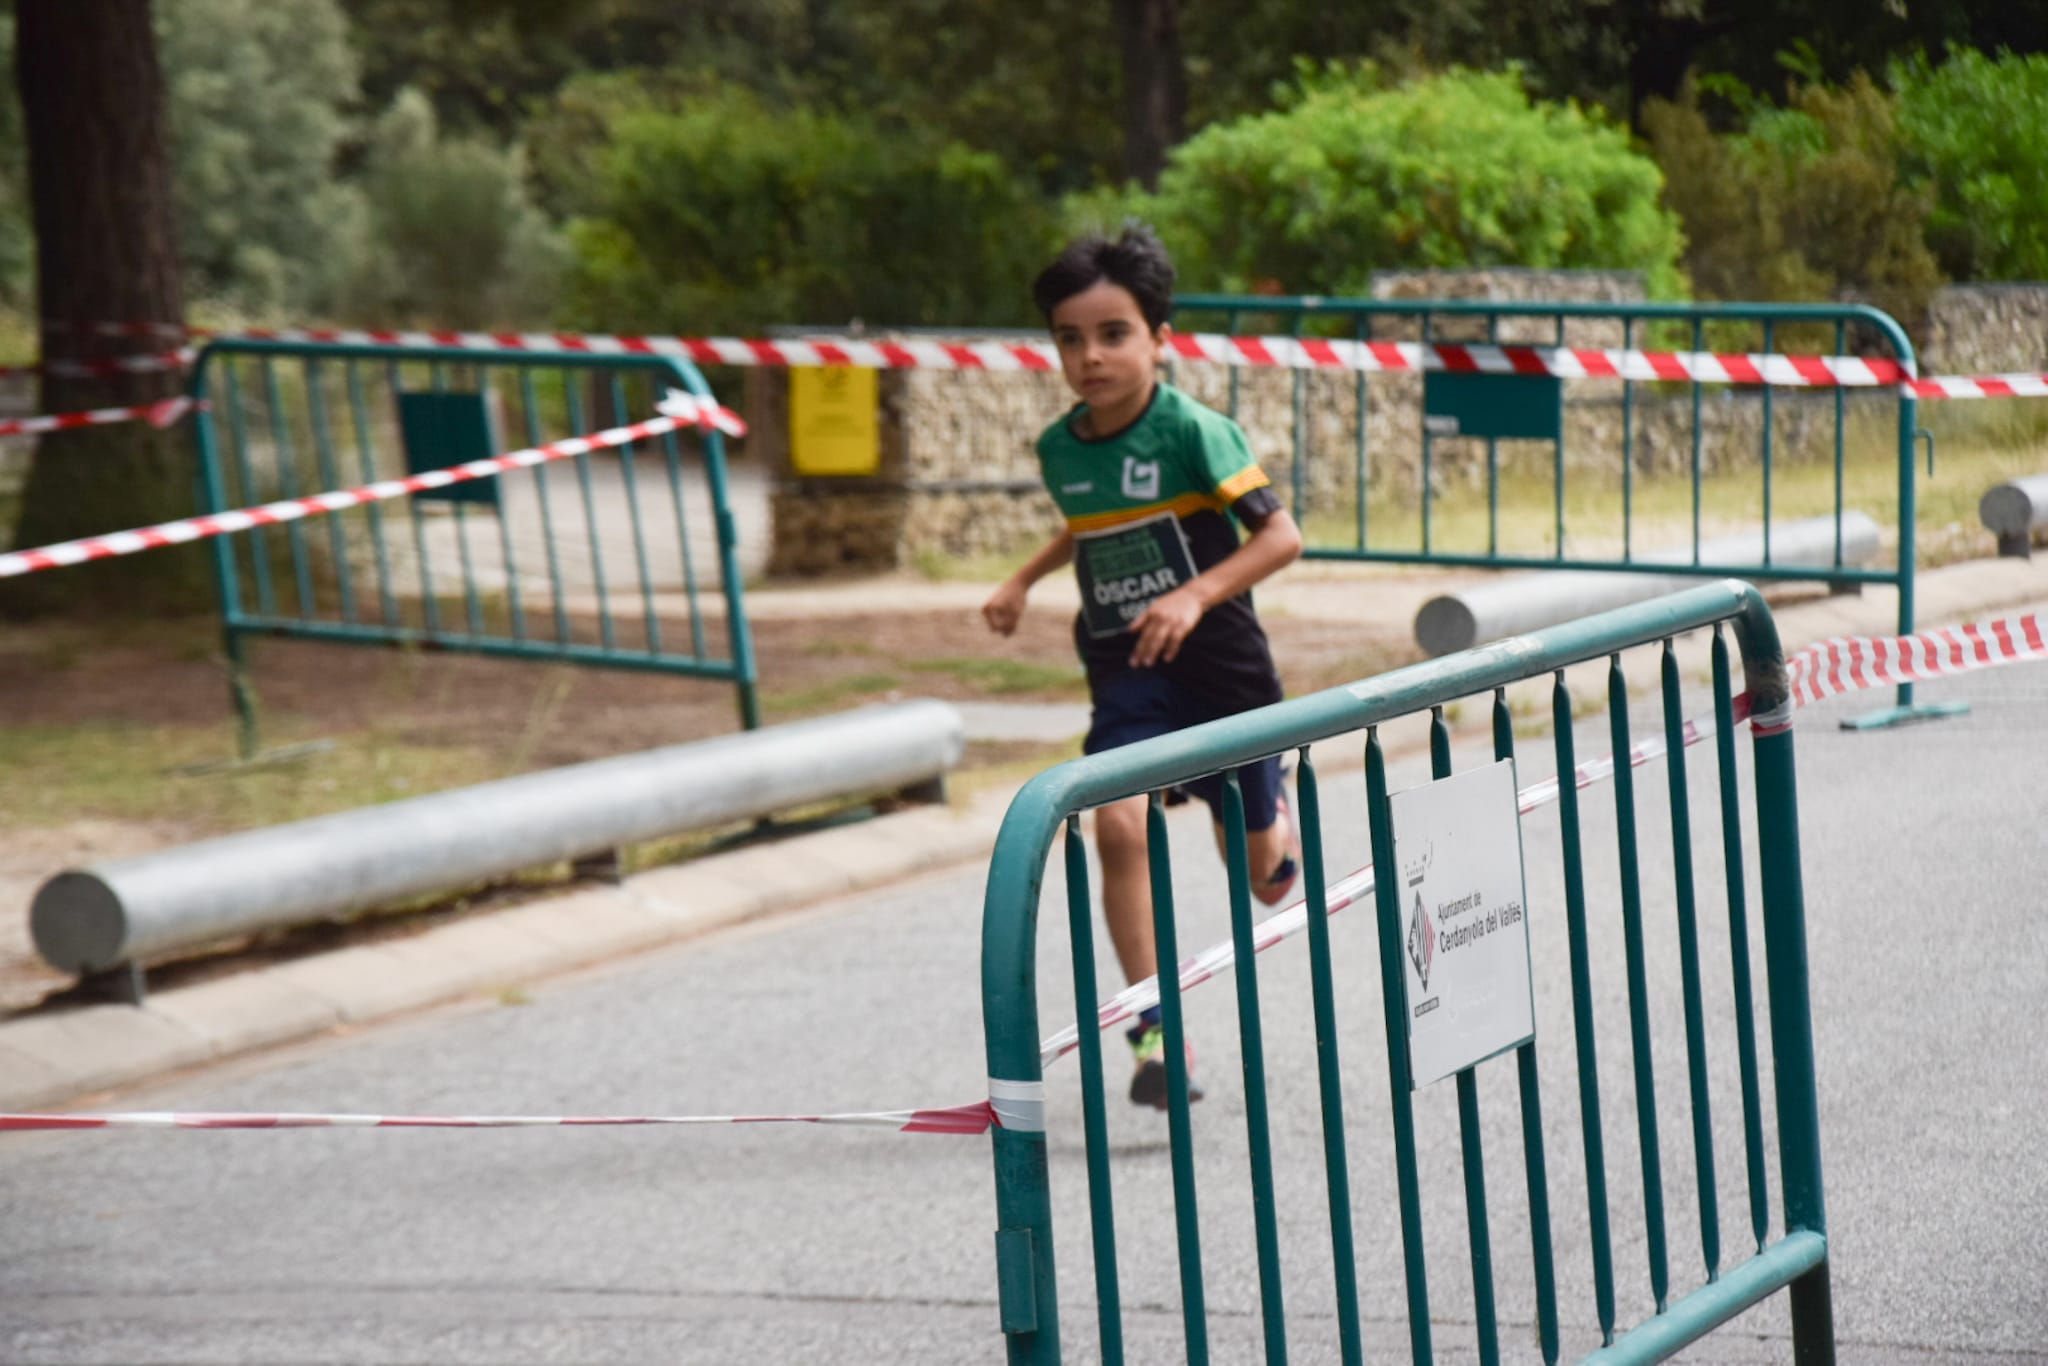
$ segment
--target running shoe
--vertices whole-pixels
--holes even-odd
[[[1166,1042],[1162,1025],[1140,1025],[1126,1035],[1133,1049],[1136,1066],[1129,1093],[1131,1103],[1165,1111],[1169,1104],[1168,1076],[1165,1061]],[[1194,1076],[1194,1053],[1191,1047],[1186,1052],[1188,1067],[1188,1099],[1191,1104],[1203,1099],[1204,1091]]]

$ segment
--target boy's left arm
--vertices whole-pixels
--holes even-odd
[[[1135,668],[1175,659],[1182,644],[1209,608],[1245,592],[1299,557],[1303,543],[1297,524],[1285,508],[1275,506],[1253,525],[1251,533],[1235,552],[1182,586],[1152,601],[1130,628],[1137,637],[1129,663]]]

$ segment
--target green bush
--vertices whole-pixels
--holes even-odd
[[[1727,300],[1809,300],[1852,298],[1872,303],[1915,328],[1943,277],[1923,237],[1933,200],[1902,177],[1895,98],[1861,73],[1843,87],[1799,86],[1785,108],[1769,107],[1725,80],[1715,86],[1734,95],[1742,126],[1730,133],[1716,134],[1700,107],[1697,88],[1689,87],[1677,102],[1649,101],[1643,113],[1644,128],[1666,180],[1666,202],[1686,225],[1688,271],[1702,296]]]
[[[320,261],[333,247],[335,221],[346,216],[345,193],[334,185],[336,152],[351,129],[343,108],[357,99],[357,77],[344,14],[336,0],[159,0],[155,11],[171,133],[179,247],[190,296],[235,308],[266,312],[306,302],[307,263]]]
[[[923,134],[884,128],[862,118],[801,108],[777,109],[746,92],[720,87],[679,98],[668,107],[625,99],[602,112],[603,138],[591,140],[594,170],[582,187],[593,211],[570,226],[576,257],[569,307],[574,322],[611,328],[751,330],[773,323],[916,325],[1028,323],[1028,279],[1052,246],[1051,210],[993,155]]]
[[[1660,297],[1680,292],[1678,223],[1657,201],[1661,184],[1656,165],[1630,148],[1626,132],[1576,105],[1530,101],[1517,72],[1451,71],[1390,87],[1369,65],[1304,71],[1278,110],[1208,127],[1175,150],[1156,195],[1096,194],[1070,201],[1074,217],[1099,221],[1130,212],[1154,222],[1176,254],[1185,283],[1206,288],[1357,295],[1367,293],[1372,272],[1392,268],[1495,266],[1638,269]]]
[[[324,291],[325,312],[340,318],[396,325],[411,322],[454,328],[511,327],[542,322],[551,317],[567,255],[560,237],[528,198],[522,155],[476,139],[443,138],[426,97],[404,90],[377,124],[354,202],[348,205],[340,231],[344,244],[330,264]]]
[[[1973,50],[1958,50],[1937,68],[1922,60],[1895,66],[1890,76],[1898,94],[1898,123],[1907,176],[1932,188],[1935,202],[1926,235],[1943,268],[1958,279],[2048,279],[2048,126],[2048,56],[2003,54],[1995,60]]]

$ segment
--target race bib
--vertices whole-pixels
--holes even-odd
[[[1155,516],[1102,531],[1077,534],[1075,540],[1085,628],[1090,637],[1099,639],[1124,633],[1151,601],[1188,583],[1196,576],[1192,556],[1176,514],[1163,512]]]

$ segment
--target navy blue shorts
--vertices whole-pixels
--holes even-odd
[[[1235,710],[1209,703],[1153,668],[1132,668],[1105,679],[1094,691],[1091,727],[1084,741],[1084,753],[1094,754],[1236,714]],[[1281,787],[1281,762],[1276,755],[1237,769],[1248,832],[1263,831],[1274,824]],[[1211,775],[1185,783],[1174,791],[1203,800],[1219,822],[1223,816],[1223,776]]]

